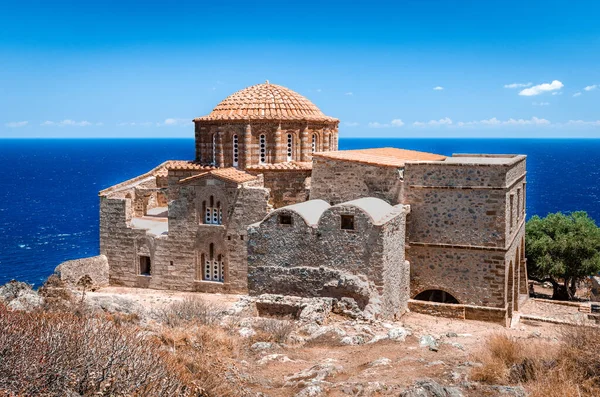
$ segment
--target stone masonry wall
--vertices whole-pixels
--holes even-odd
[[[406,163],[405,184],[403,201],[412,205],[408,221],[408,244],[407,257],[411,264],[411,297],[425,290],[443,290],[454,296],[461,304],[492,307],[504,310],[508,308],[509,290],[513,283],[519,291],[519,264],[509,273],[509,267],[521,246],[524,229],[525,185],[525,158],[502,164],[478,164]],[[513,218],[511,227],[511,212]]]
[[[262,170],[258,171],[251,171],[252,174],[262,174],[264,178],[264,186],[270,190],[270,203],[274,208],[278,208],[294,204],[308,200],[310,191],[311,170]]]
[[[314,156],[311,183],[310,199],[321,199],[332,204],[338,204],[343,202],[365,197],[374,197],[379,198],[393,205],[401,203],[402,189],[403,185],[398,168],[369,165],[355,162],[335,160]]]
[[[246,226],[263,218],[268,212],[268,190],[252,182],[242,185],[225,183],[220,180],[205,178],[179,187],[177,199],[169,202],[169,235],[157,236],[149,234],[144,230],[129,228],[127,214],[131,199],[101,197],[101,253],[107,256],[110,266],[110,281],[112,285],[119,285],[165,289],[212,292],[245,292],[247,288],[246,235]],[[202,279],[204,264],[201,260],[203,254],[208,255],[211,242],[215,257],[221,254],[225,269],[224,282],[206,281]],[[210,199],[210,195],[221,202],[224,217],[222,225],[203,225],[202,201]],[[140,275],[139,255],[149,256],[151,260],[151,276]]]
[[[357,207],[341,205],[329,208],[322,215],[317,227],[308,225],[298,213],[281,208],[273,213],[260,224],[252,225],[249,229],[248,258],[248,280],[250,294],[257,295],[266,293],[304,296],[349,297],[354,299],[362,309],[374,316],[392,317],[405,311],[408,297],[408,265],[404,259],[404,245],[405,209],[401,206],[397,209],[398,213],[383,225],[374,225],[369,216]],[[354,215],[355,230],[344,230],[340,228],[340,214]],[[292,225],[280,224],[278,218],[281,213],[292,215]]]

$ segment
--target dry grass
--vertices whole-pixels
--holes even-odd
[[[481,367],[474,368],[471,373],[472,379],[492,384],[521,384],[527,389],[532,397],[565,397],[596,396],[600,395],[600,341],[600,328],[579,325],[564,327],[559,345],[546,342],[510,338],[505,335],[494,335],[489,338],[481,351],[476,354],[476,358],[482,363]]]
[[[285,343],[288,339],[295,327],[293,322],[288,320],[280,320],[272,318],[262,318],[256,322],[255,321],[254,327],[257,333],[254,337],[255,340],[276,342],[277,343]]]
[[[217,323],[222,316],[222,309],[215,305],[206,301],[200,297],[186,297],[181,301],[175,302],[164,308],[158,310],[154,312],[156,319],[167,326],[176,327],[180,326],[190,322],[197,322],[206,325],[211,325]]]
[[[84,318],[66,313],[26,312],[10,311],[4,305],[0,305],[0,389],[25,396],[102,395],[126,395],[135,396],[158,395],[189,396],[200,395],[191,378],[175,360],[136,327],[122,327],[102,317],[92,317]]]

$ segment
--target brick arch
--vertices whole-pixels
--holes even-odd
[[[431,290],[441,291],[446,293],[453,297],[458,303],[459,304],[461,304],[461,300],[457,297],[461,296],[454,290],[446,287],[440,288],[440,286],[434,285],[426,285],[414,290],[414,292],[412,291],[411,295],[411,299],[415,299],[417,296],[423,292]]]

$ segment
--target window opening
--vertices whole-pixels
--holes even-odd
[[[354,230],[355,227],[354,222],[354,215],[341,215],[341,229],[346,230]]]

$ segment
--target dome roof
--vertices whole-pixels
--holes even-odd
[[[247,120],[271,120],[278,121],[282,120],[299,121],[334,122],[340,121],[335,118],[326,116],[321,110],[305,97],[287,88],[274,84],[268,82],[248,87],[229,96],[219,103],[209,115],[197,118],[193,121],[224,121]]]

